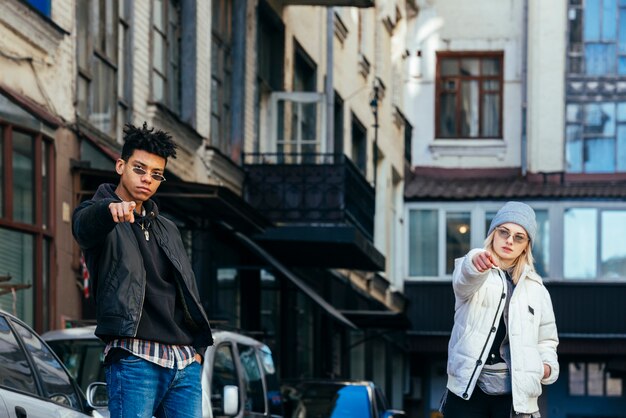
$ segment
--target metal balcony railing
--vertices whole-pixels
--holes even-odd
[[[373,237],[375,206],[375,191],[352,161],[343,154],[300,153],[296,154],[268,153],[244,154],[244,168],[246,172],[246,179],[244,185],[244,197],[247,202],[275,223],[300,224],[350,224],[356,227],[371,241]]]

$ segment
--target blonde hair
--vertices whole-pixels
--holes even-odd
[[[513,262],[509,267],[509,270],[514,284],[517,284],[526,266],[530,266],[530,270],[534,271],[534,259],[532,253],[532,245],[530,240],[527,240],[526,246],[522,252]],[[492,256],[497,260],[500,266],[501,261],[494,249],[493,244],[495,234],[498,229],[494,229],[487,237],[484,242],[484,248],[491,252]]]

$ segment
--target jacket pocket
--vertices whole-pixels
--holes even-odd
[[[101,293],[103,297],[109,296],[114,293],[118,286],[119,278],[117,274],[119,266],[119,261],[115,260],[112,264],[108,270],[107,274],[103,278],[99,279],[104,281],[98,286],[101,287],[102,292]]]
[[[542,391],[542,386],[541,382],[543,375],[543,363],[537,347],[526,347],[524,351],[525,355],[524,367],[523,371],[524,377],[522,380],[524,385],[523,390],[527,395],[529,397],[537,397],[541,395]]]

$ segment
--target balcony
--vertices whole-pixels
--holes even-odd
[[[265,242],[266,247],[273,247],[278,255],[292,254],[289,259],[292,264],[307,265],[319,265],[319,259],[315,260],[314,253],[318,252],[329,262],[325,267],[354,268],[369,270],[378,270],[384,266],[384,258],[373,246],[375,203],[375,191],[355,165],[345,155],[325,154],[296,154],[265,153],[261,154],[248,154],[243,158],[246,177],[244,184],[244,198],[248,203],[276,225],[256,239]]]

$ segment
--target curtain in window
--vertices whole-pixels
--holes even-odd
[[[479,115],[479,90],[478,81],[472,80],[470,81],[463,81],[461,85],[462,92],[461,127],[461,136],[466,137],[478,137]]]

